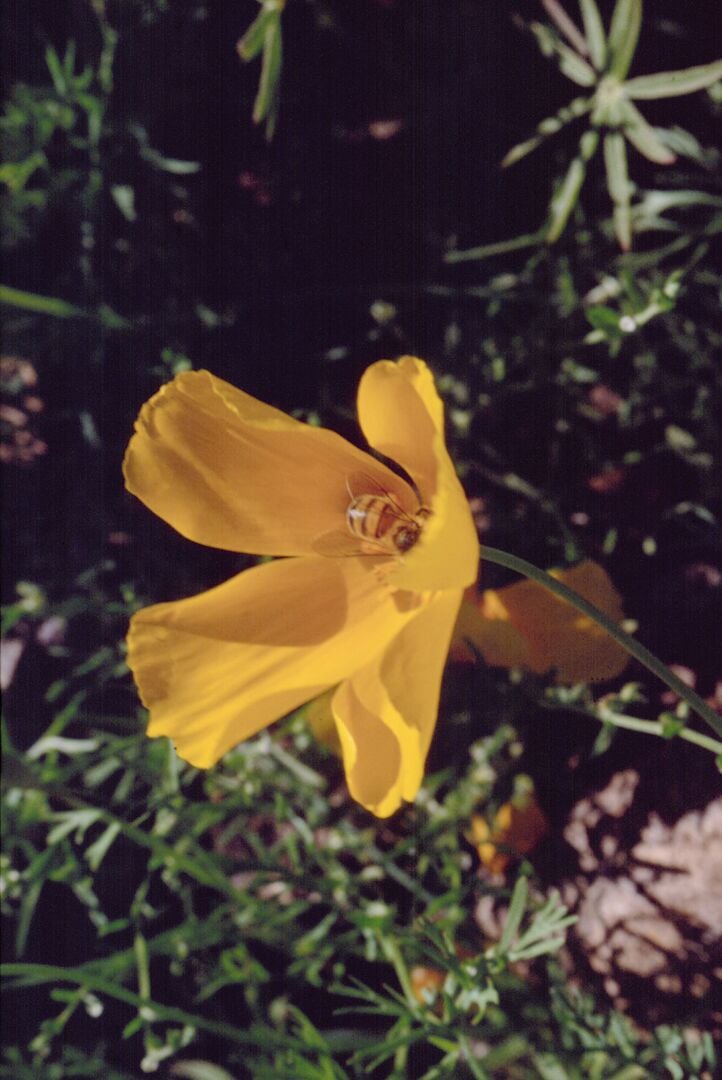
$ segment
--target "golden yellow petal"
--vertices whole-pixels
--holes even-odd
[[[125,485],[153,511],[189,539],[215,547],[256,554],[277,555],[312,554],[317,536],[345,528],[345,513],[349,502],[348,477],[362,471],[396,494],[403,506],[415,501],[409,485],[376,460],[331,431],[306,425],[259,401],[205,371],[182,373],[158,392],[142,409],[124,460]]]
[[[277,561],[250,569],[208,592],[185,600],[151,606],[133,615],[128,640],[128,660],[144,704],[150,709],[149,735],[171,737],[180,756],[198,767],[209,767],[234,745],[340,681],[365,664],[413,617],[414,609],[403,610],[374,575],[374,560],[352,558],[341,560],[310,557]]]
[[[596,623],[537,583],[525,580],[495,591],[486,591],[483,595],[480,612],[483,617],[510,623],[525,640],[528,650],[524,665],[538,674],[555,669],[557,682],[564,683],[601,681],[618,676],[628,664],[628,654]],[[617,623],[623,619],[621,599],[603,568],[590,559],[570,569],[549,571],[551,575],[577,592]]]
[[[357,404],[359,423],[368,442],[375,449],[403,466],[427,498],[435,492],[438,464],[434,449],[434,438],[444,439],[443,404],[436,389],[431,371],[421,359],[406,356],[396,362],[384,360],[372,364],[365,372],[359,385]]]
[[[354,798],[377,816],[386,817],[398,809],[403,800],[414,800],[422,781],[425,761],[436,722],[441,680],[451,635],[461,599],[461,590],[449,590],[428,597],[420,610],[380,653],[339,687],[333,699],[333,709],[338,729],[349,788]]]
[[[430,371],[422,360],[405,356],[397,362],[379,361],[368,368],[361,380],[358,396],[359,421],[369,444],[376,450],[397,462],[409,473],[419,490],[423,503],[432,510],[418,543],[394,565],[389,574],[389,583],[399,588],[421,591],[464,587],[476,580],[479,555],[478,538],[467,500],[445,445],[443,408]]]

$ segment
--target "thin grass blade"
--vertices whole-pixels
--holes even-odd
[[[264,7],[257,16],[237,43],[236,49],[241,59],[247,62],[257,57],[263,50],[267,25],[273,13]]]
[[[586,174],[587,165],[598,148],[599,134],[595,129],[584,133],[580,139],[578,153],[570,163],[566,174],[550,203],[549,216],[544,238],[547,244],[554,244],[561,235],[577,202]]]
[[[624,136],[619,132],[608,132],[604,138],[604,156],[608,190],[614,204],[614,224],[615,234],[623,251],[630,250],[632,237],[631,222],[631,189],[628,176],[627,157]]]
[[[60,318],[85,317],[86,312],[74,305],[57,297],[49,297],[4,285],[0,285],[0,303],[41,314],[44,314]]]
[[[603,24],[596,0],[580,0],[580,4],[585,36],[591,60],[597,70],[601,72],[605,67],[607,48],[606,37]]]
[[[444,259],[445,263],[453,263],[479,260],[520,250],[540,244],[545,239],[545,235],[542,231],[519,236],[506,241],[497,242],[475,247],[471,249],[450,251],[445,254]]]
[[[555,31],[547,25],[535,22],[530,24],[530,29],[536,38],[540,49],[545,56],[556,58],[560,69],[569,79],[578,85],[585,87],[593,86],[596,81],[596,74],[592,66],[575,51],[563,42]]]
[[[591,98],[578,97],[567,105],[562,107],[556,114],[541,121],[537,126],[535,135],[521,143],[514,146],[508,151],[501,163],[501,167],[505,168],[517,162],[537,148],[547,138],[555,134],[570,122],[591,110],[593,102]]]
[[[497,949],[502,956],[507,952],[519,928],[526,907],[528,896],[528,882],[525,876],[519,876],[512,895],[506,920]]]
[[[583,57],[589,56],[589,50],[584,36],[558,0],[542,0],[542,4],[551,20],[555,23],[560,32],[566,37],[572,47]]]
[[[669,165],[676,161],[676,155],[666,146],[633,103],[627,101],[623,103],[624,109],[623,133],[634,147],[649,160],[658,164]]]
[[[265,29],[261,74],[258,92],[254,105],[253,119],[256,124],[266,120],[266,138],[270,141],[274,134],[278,111],[278,103],[282,62],[282,34],[280,12],[272,12]]]
[[[709,64],[681,70],[663,72],[632,78],[625,83],[625,91],[628,97],[635,99],[657,99],[677,96],[692,93],[712,85],[722,78],[722,58]]]
[[[612,17],[608,42],[608,49],[610,58],[609,69],[611,73],[621,79],[625,78],[629,70],[637,45],[642,19],[642,0],[617,0]]]

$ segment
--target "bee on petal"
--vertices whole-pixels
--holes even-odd
[[[337,530],[321,535],[313,545],[318,554],[336,556],[359,555],[390,555],[399,557],[411,550],[420,539],[425,523],[432,511],[422,504],[412,513],[403,508],[396,496],[375,479],[365,474],[357,474],[347,479],[346,485],[350,500],[346,510],[346,521],[347,531]]]

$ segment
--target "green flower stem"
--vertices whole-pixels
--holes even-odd
[[[599,717],[603,722],[618,727],[654,735],[665,739],[669,738],[660,721],[645,720],[640,718],[617,713],[601,705]],[[682,728],[672,737],[678,737],[697,745],[718,755],[722,755],[722,743],[704,734],[691,729]]]
[[[690,708],[712,728],[718,736],[722,737],[722,719],[703,699],[639,642],[620,628],[615,622],[578,594],[545,572],[523,559],[498,549],[482,545],[481,550],[482,559],[508,568],[538,583],[574,607],[599,625],[631,655],[654,674],[688,704]]]
[[[598,712],[579,706],[550,701],[541,701],[542,707],[555,710],[561,710],[585,717],[598,723],[608,724],[614,727],[635,731],[659,737],[668,741],[672,738],[679,738],[712,752],[722,758],[722,742],[694,729],[682,728],[671,736],[665,732],[663,724],[659,721],[649,720],[618,713],[601,705]]]

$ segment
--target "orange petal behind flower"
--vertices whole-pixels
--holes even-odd
[[[493,874],[503,873],[515,855],[522,856],[530,853],[549,832],[549,824],[533,793],[527,792],[512,801],[503,804],[496,813],[492,827],[479,815],[472,815],[470,841],[476,846],[481,863]]]
[[[481,596],[473,589],[468,591],[460,609],[454,634],[454,641],[450,655],[452,660],[467,662],[475,660],[474,651],[482,656],[487,665],[511,668],[528,666],[530,656],[528,643],[522,634],[511,622],[500,598],[503,589],[498,593],[488,590]]]
[[[433,1003],[444,984],[447,976],[443,970],[422,965],[413,965],[409,971],[411,989],[415,1000],[422,1005]]]
[[[595,622],[536,582],[524,580],[497,590],[487,590],[475,598],[472,608],[460,614],[457,636],[471,643],[489,664],[508,667],[520,666],[539,674],[555,670],[558,683],[593,682],[614,678],[624,670],[630,660],[626,651]],[[616,622],[624,618],[620,597],[603,568],[590,559],[570,569],[551,570],[550,575],[570,587]]]

